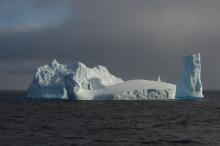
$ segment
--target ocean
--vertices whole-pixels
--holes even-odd
[[[215,91],[205,92],[205,98],[198,100],[159,100],[123,101],[78,101],[56,100],[36,100],[24,98],[26,92],[8,91],[2,91],[0,94],[0,145],[4,146],[89,146],[140,146],[144,145],[151,146],[220,146],[220,92]]]

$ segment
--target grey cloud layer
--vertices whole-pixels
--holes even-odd
[[[30,7],[30,10],[38,12],[38,8],[42,7],[49,12],[59,11],[65,8],[70,9],[69,16],[57,17],[60,21],[59,25],[43,27],[27,31],[11,32],[10,28],[0,35],[0,60],[2,65],[0,74],[0,78],[5,78],[6,73],[9,80],[15,78],[18,80],[12,88],[26,88],[31,78],[31,74],[36,66],[48,62],[53,58],[57,58],[64,63],[70,63],[74,61],[82,61],[89,65],[102,64],[107,66],[111,72],[126,79],[135,78],[156,79],[158,74],[161,74],[162,80],[169,81],[175,83],[178,77],[180,70],[182,56],[194,52],[201,52],[203,65],[203,79],[205,88],[214,89],[219,89],[220,87],[218,75],[220,71],[214,64],[220,63],[220,44],[219,40],[220,36],[220,11],[218,8],[220,5],[220,1],[214,0],[207,1],[203,0],[147,0],[89,0],[68,0],[64,1],[56,0],[30,0],[28,1],[22,0],[25,7]],[[3,7],[10,6],[13,1],[0,1],[0,24],[10,22],[16,22],[17,16],[10,17],[3,12],[13,12]],[[25,82],[19,85],[19,75],[23,78],[28,77]],[[1,84],[0,88],[11,88],[11,82],[5,85]],[[18,13],[22,14],[22,9],[19,9]],[[25,65],[30,61],[32,65]],[[44,15],[48,19],[50,19],[48,15]],[[16,66],[22,66],[20,70]]]

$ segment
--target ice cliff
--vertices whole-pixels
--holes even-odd
[[[176,98],[189,97],[203,97],[202,89],[201,74],[201,58],[199,53],[197,54],[195,54],[187,56],[184,57],[183,60],[182,70],[179,81],[178,82],[176,88]]]

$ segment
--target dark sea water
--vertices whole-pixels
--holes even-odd
[[[220,92],[205,92],[206,99],[198,100],[178,100],[156,101],[81,101],[43,100],[33,100],[21,98],[25,94],[21,92],[2,92],[0,95],[0,146],[76,146],[80,145],[91,146],[134,146],[132,145],[166,146],[220,146]]]

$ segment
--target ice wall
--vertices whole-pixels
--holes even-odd
[[[181,75],[176,87],[176,98],[189,97],[203,97],[202,89],[201,74],[201,58],[200,53],[196,53],[198,54],[194,54],[187,56],[186,55],[183,59],[183,62]]]

